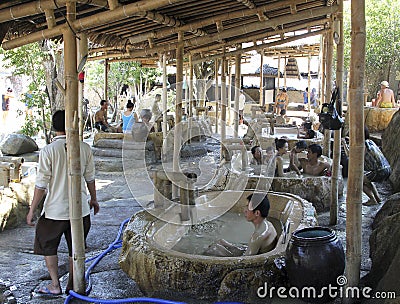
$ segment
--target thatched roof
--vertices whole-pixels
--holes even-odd
[[[72,18],[67,25],[67,0],[2,0],[0,4],[0,40],[6,49],[47,38],[62,38],[62,29],[69,25],[78,35],[83,32],[87,34],[90,41],[90,56],[99,58],[124,59],[129,58],[157,60],[160,54],[166,53],[173,57],[178,43],[178,32],[182,32],[185,54],[192,54],[194,59],[199,58],[211,59],[225,49],[228,55],[236,50],[237,46],[247,42],[255,42],[252,47],[243,48],[243,52],[250,50],[262,50],[289,41],[324,33],[329,26],[329,17],[337,11],[337,5],[332,5],[333,1],[317,0],[277,0],[273,1],[255,0],[141,0],[76,0],[76,21]]]

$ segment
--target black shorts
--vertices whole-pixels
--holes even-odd
[[[48,256],[57,255],[57,251],[61,240],[62,235],[64,235],[67,243],[68,248],[69,256],[72,257],[72,240],[70,222],[69,220],[57,220],[47,219],[43,214],[39,219],[36,227],[36,231],[34,245],[34,253],[39,255]],[[84,238],[86,248],[86,238],[90,229],[91,223],[89,214],[83,218]]]

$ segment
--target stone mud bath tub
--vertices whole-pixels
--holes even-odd
[[[315,210],[312,204],[294,195],[269,192],[268,196],[271,204],[269,219],[274,225],[279,237],[276,247],[270,252],[252,256],[228,257],[203,256],[201,251],[194,253],[181,252],[175,249],[180,240],[199,225],[212,225],[216,214],[221,214],[221,210],[229,210],[227,214],[241,215],[243,222],[251,228],[248,234],[248,241],[254,228],[252,224],[247,222],[242,213],[247,203],[246,197],[254,191],[225,191],[223,192],[210,192],[196,198],[196,205],[191,207],[191,214],[199,224],[193,225],[191,221],[180,224],[175,223],[180,216],[180,209],[178,205],[174,205],[166,210],[158,210],[164,221],[157,218],[155,209],[151,210],[151,214],[144,210],[137,213],[132,217],[124,232],[122,250],[119,261],[121,267],[138,285],[145,294],[150,296],[179,299],[186,298],[217,300],[238,300],[254,302],[257,297],[257,290],[266,283],[270,286],[283,286],[285,279],[282,272],[277,266],[284,256],[290,235],[294,230],[315,225]],[[215,240],[226,237],[215,232]],[[170,214],[171,221],[166,220],[166,212]]]

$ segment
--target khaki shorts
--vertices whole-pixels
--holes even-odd
[[[45,215],[41,215],[36,226],[36,231],[34,245],[34,253],[39,255],[48,256],[57,255],[57,251],[61,240],[62,235],[64,235],[67,243],[68,248],[69,256],[72,257],[72,240],[70,222],[69,220],[54,220],[45,218]],[[86,238],[90,229],[91,224],[90,219],[90,215],[86,215],[83,219],[84,236],[85,242],[85,248],[86,246]]]

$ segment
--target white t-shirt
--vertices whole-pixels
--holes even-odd
[[[68,175],[67,153],[66,144],[66,135],[62,136],[57,136],[53,142],[42,149],[39,158],[39,166],[35,186],[40,189],[47,189],[48,192],[44,202],[42,213],[46,218],[56,220],[69,220]],[[95,171],[92,151],[88,144],[80,142],[80,151],[82,182],[81,186],[82,192],[82,216],[88,215],[90,211],[90,207],[87,201],[87,194],[85,182],[91,182],[95,180]]]

